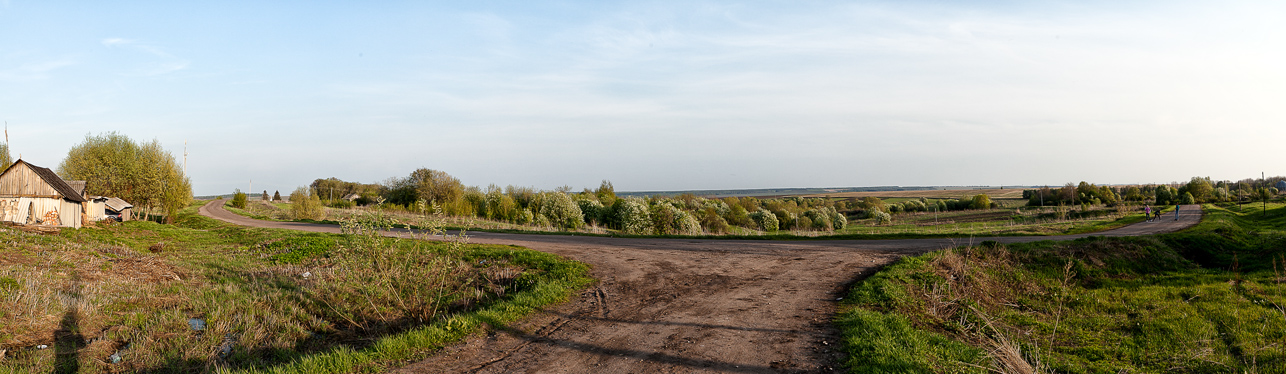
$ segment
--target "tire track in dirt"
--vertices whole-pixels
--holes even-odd
[[[402,373],[822,373],[835,371],[842,355],[838,350],[839,333],[830,322],[836,311],[836,301],[852,282],[901,257],[954,246],[993,240],[1005,243],[1073,239],[1092,235],[943,239],[766,241],[610,238],[562,235],[532,235],[471,232],[470,243],[517,245],[589,263],[597,283],[572,300],[543,311],[510,326],[498,326],[449,347],[428,358],[393,371]],[[1133,236],[1175,231],[1195,224],[1200,218],[1200,207],[1186,206],[1176,222],[1171,214],[1164,219],[1093,234],[1101,236]],[[201,214],[240,225],[338,233],[334,225],[258,221],[226,212],[217,200],[201,207]],[[389,232],[396,237],[406,233]]]

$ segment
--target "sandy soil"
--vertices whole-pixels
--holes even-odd
[[[470,242],[517,245],[560,255],[593,265],[592,275],[600,282],[569,302],[541,312],[515,325],[497,327],[450,347],[429,358],[394,371],[401,373],[822,373],[839,371],[838,332],[831,323],[837,301],[849,285],[900,257],[979,241],[1021,242],[1071,239],[1085,236],[878,240],[746,241],[662,239],[630,239],[575,236],[472,233]],[[1184,206],[1177,222],[1173,213],[1158,222],[1145,222],[1094,235],[1129,236],[1168,232],[1191,226],[1200,220],[1200,206]],[[336,226],[258,221],[226,212],[218,199],[200,208],[203,215],[242,225],[338,233]]]

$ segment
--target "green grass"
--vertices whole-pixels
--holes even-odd
[[[854,285],[842,302],[836,323],[843,332],[849,372],[987,372],[998,367],[998,352],[1019,352],[1016,357],[1047,372],[1072,373],[1228,373],[1273,373],[1286,371],[1286,226],[1286,206],[1270,204],[1266,216],[1258,207],[1206,206],[1207,216],[1199,225],[1183,232],[1138,238],[1090,238],[1067,242],[1043,242],[1007,245],[988,243],[978,247],[939,251],[902,259]]]
[[[188,372],[218,369],[237,372],[378,372],[424,356],[489,324],[501,327],[542,307],[562,301],[590,282],[587,265],[514,246],[466,245],[239,227],[196,215],[198,203],[182,211],[175,226],[135,221],[95,228],[62,231],[57,235],[36,235],[0,227],[0,241],[7,244],[0,262],[0,348],[8,351],[0,366],[0,373],[66,372]],[[188,326],[189,318],[203,319],[207,327],[197,332]],[[121,363],[109,363],[109,356],[119,352]],[[41,343],[50,349],[35,349]]]

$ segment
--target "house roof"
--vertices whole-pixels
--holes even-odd
[[[113,197],[109,197],[105,203],[105,206],[111,210],[119,212],[123,210],[128,208],[132,208],[132,204],[129,203],[119,198]]]
[[[36,166],[29,163],[23,160],[19,159],[7,168],[1,175],[7,173],[20,163],[24,164],[32,170],[38,176],[60,194],[65,199],[82,203],[86,201],[82,194],[77,192],[74,188],[70,186],[60,177],[50,169]]]
[[[65,181],[72,189],[76,191],[82,196],[84,196],[86,185],[86,181]]]

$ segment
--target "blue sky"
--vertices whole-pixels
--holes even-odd
[[[13,153],[41,166],[55,167],[86,134],[116,131],[138,140],[157,139],[180,158],[187,139],[189,171],[197,194],[227,193],[236,187],[288,191],[324,176],[373,183],[423,167],[446,171],[468,184],[593,187],[606,178],[622,190],[653,190],[896,185],[964,185],[1170,182],[1198,175],[1227,180],[1281,173],[1281,139],[1286,139],[1286,32],[1281,2],[1005,2],[824,2],[369,2],[87,3],[0,1],[0,118],[8,122]]]

